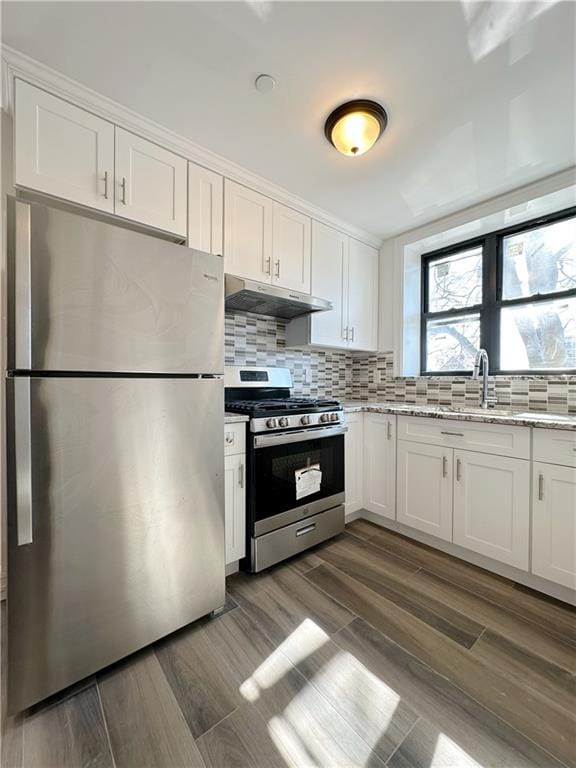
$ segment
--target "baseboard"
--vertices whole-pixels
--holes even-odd
[[[408,537],[484,569],[541,592],[571,605],[576,605],[576,592],[568,588],[553,583],[534,575],[510,566],[501,563],[453,544],[424,533],[391,519],[387,519],[368,510],[364,509],[358,511],[358,517],[379,526],[402,534]]]
[[[359,509],[348,513],[345,512],[345,524],[347,524],[357,519],[359,519],[366,510]]]
[[[230,576],[239,571],[239,561],[234,561],[226,565],[225,570],[225,575],[226,577]]]

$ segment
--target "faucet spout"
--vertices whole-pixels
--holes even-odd
[[[488,396],[489,359],[487,351],[481,347],[476,354],[473,369],[473,378],[480,378],[480,369],[482,366],[482,391],[480,405],[481,409],[487,409],[490,405],[494,405],[496,402],[496,398]]]

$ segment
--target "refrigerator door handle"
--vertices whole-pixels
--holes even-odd
[[[19,377],[14,379],[15,444],[16,472],[16,514],[17,546],[33,543],[32,487],[31,436],[31,396],[30,389],[31,383],[29,377]]]
[[[14,289],[15,295],[13,320],[15,327],[15,368],[22,370],[30,370],[32,366],[31,361],[31,330],[32,326],[31,277],[31,210],[30,205],[21,201],[15,201],[14,256],[14,270],[15,276]]]

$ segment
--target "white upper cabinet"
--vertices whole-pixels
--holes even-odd
[[[368,351],[377,349],[378,319],[378,250],[350,237],[349,242],[348,273],[348,332],[349,346],[355,349]]]
[[[224,244],[225,272],[261,282],[270,282],[272,278],[273,208],[273,201],[265,196],[239,184],[225,179],[224,220]]]
[[[218,174],[193,163],[188,162],[188,246],[192,248],[216,255],[223,255],[223,177]]]
[[[454,451],[454,513],[453,542],[478,553],[523,570],[528,570],[530,526],[530,461],[467,451]]]
[[[364,467],[364,506],[371,512],[386,518],[395,519],[396,515],[396,416],[376,413],[366,413],[364,419],[364,446],[365,450]]]
[[[186,200],[187,191],[187,160],[153,143],[120,128],[116,127],[115,164],[115,213],[129,219],[184,236],[186,235],[187,210]]]
[[[307,345],[344,348],[366,351],[376,351],[378,332],[378,250],[317,221],[312,221],[311,275],[311,294],[328,300],[334,305],[332,310],[316,313],[309,317],[294,319],[287,327],[287,344],[294,346]]]
[[[302,293],[310,294],[311,233],[311,218],[279,203],[273,202],[273,261],[272,280],[273,284]]]
[[[112,213],[114,209],[114,125],[88,112],[17,79],[15,85],[15,185],[26,187],[80,204]]]
[[[347,341],[345,328],[347,311],[347,294],[348,237],[342,233],[317,221],[312,222],[312,263],[311,294],[332,302],[333,310],[317,313],[309,318],[302,318],[309,323],[309,343],[322,346],[347,347]]]

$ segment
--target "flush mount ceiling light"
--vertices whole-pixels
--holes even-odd
[[[379,138],[384,131],[388,122],[387,113],[381,105],[371,100],[354,100],[341,105],[330,114],[325,123],[325,135],[329,142],[341,153],[348,156],[358,156],[369,150]]]

